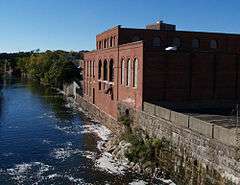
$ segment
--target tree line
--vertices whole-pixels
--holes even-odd
[[[60,87],[64,83],[69,83],[73,81],[78,81],[82,79],[81,74],[81,69],[76,65],[79,60],[83,59],[83,51],[79,52],[68,52],[60,50],[54,51],[39,52],[38,50],[28,52],[24,52],[9,54],[4,53],[0,54],[1,67],[2,69],[3,61],[7,61],[14,68],[19,71],[26,76],[34,80],[50,85]]]

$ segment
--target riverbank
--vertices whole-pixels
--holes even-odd
[[[77,110],[77,108],[72,108],[72,102],[66,102],[61,94],[50,88],[28,81],[23,82],[18,79],[7,79],[6,84],[3,89],[2,102],[1,101],[0,132],[1,136],[0,143],[0,184],[8,185],[27,184],[45,184],[62,185],[69,184],[73,185],[86,184],[92,185],[93,184],[111,185],[120,184],[148,184],[148,179],[136,173],[129,171],[120,164],[115,161],[109,153],[105,153],[102,148],[106,142],[111,136],[112,132],[100,123],[92,119],[88,118]]]
[[[67,101],[70,102],[70,106],[73,107],[83,114],[89,119],[98,124],[101,124],[104,129],[97,130],[93,131],[102,139],[97,143],[98,148],[102,153],[100,158],[95,161],[99,167],[110,173],[124,175],[129,172],[136,173],[140,175],[145,177],[145,181],[143,180],[138,180],[132,184],[136,185],[147,184],[153,184],[174,185],[174,184],[164,173],[160,176],[156,174],[159,173],[157,168],[154,173],[149,171],[149,166],[143,165],[137,162],[135,163],[129,160],[126,154],[130,146],[132,146],[123,136],[126,130],[125,125],[117,125],[118,130],[111,125],[109,129],[109,123],[104,122],[100,122],[99,120],[92,116],[91,112],[86,111],[86,107],[82,107],[74,99],[69,91],[65,89],[65,91],[59,91],[65,94]],[[66,92],[68,95],[67,97]]]
[[[151,170],[146,166],[153,166],[147,160],[143,163],[135,162],[134,167],[137,163],[140,167],[139,171],[144,171],[145,168],[151,174],[157,174],[161,177],[168,177],[179,184],[239,184],[238,163],[239,163],[234,156],[235,149],[230,146],[225,145],[216,140],[209,138],[197,133],[178,126],[170,122],[150,115],[144,112],[136,112],[130,109],[131,114],[133,118],[133,123],[131,127],[134,133],[140,131],[141,137],[148,139],[143,139],[148,142],[155,138],[161,142],[163,140],[169,144],[169,148],[165,151],[165,148],[163,151],[159,150],[159,159],[157,169]],[[111,119],[112,118],[97,108],[94,104],[89,103],[79,96],[77,95],[75,100],[78,104],[78,106],[89,114],[89,116],[95,118],[109,128],[115,127],[119,136],[119,130],[123,130],[124,124],[119,123],[119,121]],[[121,140],[115,144],[121,148],[122,143]],[[142,147],[146,147],[145,142]],[[124,151],[119,153],[125,153]],[[233,166],[234,162],[236,166]],[[111,121],[109,122],[109,117]]]

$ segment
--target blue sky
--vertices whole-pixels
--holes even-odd
[[[223,32],[240,33],[240,1],[236,0],[227,1],[213,0],[201,0],[197,1],[191,0],[0,0],[0,52],[26,51],[40,48],[43,51],[47,49],[55,50],[59,49],[68,50],[90,50],[95,48],[95,35],[110,27],[117,25],[121,25],[125,27],[132,27],[143,28],[146,24],[155,22],[160,18],[166,22],[176,24],[178,30],[211,31]]]

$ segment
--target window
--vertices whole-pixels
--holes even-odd
[[[86,76],[86,61],[84,61],[84,69],[83,67],[84,72],[84,76]]]
[[[114,36],[113,39],[113,45],[116,46],[116,36]]]
[[[122,60],[121,65],[121,84],[124,84],[124,75],[125,69],[124,71],[125,66],[125,62],[126,61]]]
[[[130,58],[127,62],[127,67],[126,80],[126,85],[129,86],[131,82],[131,65]]]
[[[113,45],[113,37],[111,37],[110,40],[110,47],[114,46]]]
[[[217,49],[218,45],[216,40],[211,40],[210,43],[210,48],[213,49]]]
[[[134,36],[132,39],[133,42],[139,41],[140,39],[140,37],[138,36]]]
[[[100,40],[99,42],[99,47],[98,45],[99,49],[101,49],[102,42]]]
[[[199,39],[196,39],[196,38],[192,40],[192,48],[199,48],[200,47],[200,43]]]
[[[98,82],[98,89],[101,90],[101,82]]]
[[[92,64],[92,69],[93,77],[95,77],[95,61],[93,61]]]
[[[90,68],[89,66],[90,73],[90,77],[92,77],[92,61],[90,61]]]
[[[180,38],[174,38],[173,41],[173,46],[178,47],[182,46],[181,45],[181,41]]]
[[[109,65],[109,81],[112,82],[113,82],[114,78],[114,66],[113,59],[111,59]]]
[[[87,62],[87,66],[86,70],[87,72],[87,76],[89,76],[89,62]]]
[[[111,47],[110,46],[110,38],[108,38],[107,41],[107,48]]]
[[[91,78],[91,61],[89,61],[88,72],[89,70],[89,75]]]
[[[155,37],[154,39],[153,37],[153,42],[152,43],[153,47],[160,47],[161,45],[161,39],[159,37]]]
[[[107,81],[108,71],[107,60],[104,60],[104,72],[103,70],[104,75],[104,79],[103,80]]]
[[[98,67],[98,79],[101,79],[102,73],[101,75],[102,71],[102,62],[103,61],[99,60]]]
[[[138,79],[138,60],[136,59],[134,59],[133,66],[133,87],[137,87]]]
[[[107,40],[105,38],[104,43],[104,48],[108,47],[107,46]]]

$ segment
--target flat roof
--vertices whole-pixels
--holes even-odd
[[[227,128],[233,128],[240,127],[240,117],[239,120],[239,125],[236,125],[237,121],[236,110],[236,102],[232,101],[225,101],[209,102],[209,103],[205,101],[206,102],[184,103],[164,102],[150,102],[152,103],[171,110],[191,116],[201,120]]]
[[[212,34],[223,35],[227,36],[225,35],[234,36],[240,36],[240,33],[230,33],[216,32],[212,32],[208,31],[210,32],[198,31],[193,31],[177,30],[157,30],[151,29],[135,28],[120,28],[122,29],[137,30],[143,31],[156,32],[173,32],[184,33],[188,33],[203,34]]]

